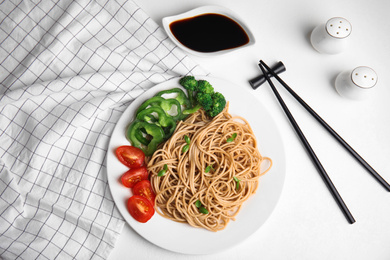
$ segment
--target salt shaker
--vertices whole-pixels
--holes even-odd
[[[335,54],[340,53],[348,47],[349,37],[352,31],[352,27],[350,22],[344,18],[339,17],[335,17],[328,20],[326,24],[322,24],[318,26],[312,31],[310,40],[312,45],[318,52],[328,54]]]
[[[360,66],[352,70],[341,72],[337,77],[335,83],[335,87],[338,93],[342,96],[347,98],[360,100],[368,97],[371,95],[373,87],[375,86],[378,80],[378,77],[376,73],[372,68],[364,66]]]

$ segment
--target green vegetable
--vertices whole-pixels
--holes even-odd
[[[190,138],[186,135],[184,136],[185,142],[188,144],[186,145],[182,148],[182,153],[184,153],[188,151],[189,149],[190,142]]]
[[[183,115],[186,115],[194,113],[201,108],[205,110],[207,115],[211,117],[215,117],[217,115],[225,108],[226,104],[226,99],[222,94],[218,92],[214,92],[214,88],[212,86],[209,82],[205,80],[201,80],[197,81],[193,76],[186,76],[181,78],[179,82],[187,91],[191,106],[190,108],[187,108],[183,111]]]
[[[180,101],[173,99],[165,99],[159,96],[155,96],[145,101],[138,109],[136,113],[136,120],[132,123],[128,129],[127,137],[133,145],[144,150],[145,155],[149,156],[153,154],[158,144],[167,139],[172,135],[176,127],[176,121],[183,117]],[[176,107],[177,115],[171,115],[168,113],[174,105]],[[161,138],[160,133],[163,132],[163,138],[159,143],[155,143]],[[141,124],[140,122],[143,122],[147,124]],[[152,133],[148,132],[152,131]]]
[[[198,82],[195,78],[194,76],[183,76],[179,81],[180,85],[181,85],[187,90],[188,96],[190,103],[191,107],[193,107],[196,105],[196,101],[194,99],[194,95],[195,93],[198,89]]]
[[[195,206],[199,209],[199,213],[200,212],[203,214],[208,214],[209,212],[202,204],[200,200],[198,200],[195,202]]]
[[[161,97],[166,94],[171,94],[173,93],[178,95],[173,99],[176,99],[180,104],[186,108],[190,108],[191,106],[190,102],[187,96],[182,89],[178,88],[174,88],[172,89],[161,91],[155,95]]]
[[[163,128],[165,135],[165,139],[168,139],[173,133],[176,127],[176,121],[171,117],[166,114],[163,109],[157,106],[154,106],[147,108],[140,111],[136,116],[137,119],[143,121],[147,121],[147,119],[155,113],[158,115],[158,124]]]
[[[202,106],[199,104],[195,106],[194,107],[189,109],[185,109],[183,112],[183,115],[187,115],[186,116],[190,114],[194,113],[199,110]]]
[[[227,142],[233,142],[237,136],[237,133],[233,133],[232,135],[233,136],[229,138],[228,137]]]
[[[145,135],[147,135],[146,131],[142,131],[140,130],[141,131],[136,131],[135,134],[136,139],[138,139],[138,141],[142,143],[142,144],[147,146],[150,142],[150,139],[146,138],[145,137],[143,134],[143,132],[145,132]]]
[[[164,164],[163,169],[158,172],[158,176],[160,177],[164,175],[168,169],[168,168],[167,164]]]
[[[176,126],[176,121],[182,120],[188,115],[195,112],[202,107],[205,110],[208,116],[213,117],[220,113],[224,108],[226,104],[226,100],[222,94],[215,92],[211,84],[205,80],[196,80],[194,76],[184,76],[178,82],[187,90],[188,97],[181,88],[174,88],[162,91],[158,93],[153,97],[141,104],[136,113],[136,120],[131,123],[127,130],[126,136],[133,146],[137,147],[143,150],[146,156],[151,156],[161,142],[165,141],[174,133]],[[188,136],[185,136],[186,145],[182,149],[183,154],[189,150],[190,140]],[[166,94],[177,94],[175,98],[162,98]],[[177,112],[174,116],[170,114],[174,105]],[[207,167],[206,169],[208,173],[212,168]],[[182,106],[185,108],[182,112]]]
[[[158,120],[154,115],[150,114],[147,118],[145,118],[147,122],[154,123],[158,122]]]
[[[186,135],[185,134],[184,138],[187,144],[190,144],[190,138]]]
[[[159,144],[164,140],[165,136],[163,129],[157,125],[148,123],[143,121],[136,120],[128,127],[126,135],[127,139],[131,142],[133,146],[140,148],[145,154],[147,156],[151,156],[157,148],[158,144]],[[141,142],[138,138],[138,134],[142,131],[141,128],[146,132],[147,136],[151,138],[149,143],[146,145]]]
[[[212,107],[213,106],[213,102],[212,95],[207,93],[198,92],[196,95],[196,99],[199,105],[202,106],[205,111],[209,111]]]
[[[209,173],[211,169],[212,170],[214,171],[214,168],[211,166],[213,165],[210,165],[206,167],[205,172],[205,173]]]
[[[239,182],[242,181],[237,178],[238,177],[233,177],[233,178],[236,183],[236,190],[240,189],[239,188]]]
[[[202,93],[210,94],[214,93],[214,89],[210,83],[208,81],[204,80],[199,80],[198,83],[198,88],[197,90]]]
[[[188,144],[184,146],[183,145],[182,152],[183,153],[184,153],[188,151],[189,149],[189,145]]]
[[[207,112],[207,113],[210,117],[214,117],[217,115],[221,112],[222,112],[226,105],[226,100],[224,96],[220,93],[218,92],[216,92],[212,94],[212,104],[210,109],[205,111]]]
[[[209,212],[206,208],[202,206],[202,207],[199,208],[199,211],[203,214],[208,214]]]
[[[163,109],[165,114],[168,116],[172,117],[173,120],[176,121],[183,116],[182,113],[181,106],[179,101],[175,99],[166,99],[159,96],[155,96],[145,101],[138,109],[136,113],[137,114],[146,109],[149,107],[159,107]],[[172,106],[176,106],[177,111],[176,115],[170,115],[168,112],[171,110]]]

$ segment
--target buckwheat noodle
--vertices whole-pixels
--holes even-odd
[[[184,121],[179,122],[174,134],[154,154],[150,159],[147,167],[150,173],[152,186],[156,194],[156,211],[163,217],[179,222],[187,223],[195,227],[200,227],[212,231],[218,231],[224,229],[230,220],[234,220],[242,205],[257,189],[260,176],[266,173],[272,167],[272,159],[262,156],[258,150],[256,138],[248,122],[243,117],[234,117],[228,114],[228,104],[225,110],[211,120],[205,114],[202,109],[191,115]],[[187,144],[184,137],[186,134],[190,140],[189,150],[185,152],[181,150]],[[197,204],[198,199],[209,214],[201,213]],[[168,169],[162,177],[157,175],[167,165]],[[261,167],[263,161],[268,161],[265,171]],[[227,141],[235,135],[234,141]]]

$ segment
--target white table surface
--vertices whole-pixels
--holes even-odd
[[[208,0],[189,1],[167,0],[136,0],[137,4],[141,7],[160,25],[163,17],[180,13],[204,5],[222,5],[235,11],[249,25],[257,40],[255,45],[226,55],[210,58],[192,57],[213,76],[224,78],[244,88],[250,89],[248,80],[259,74],[258,60],[262,59],[270,65],[282,59],[287,69],[281,77],[368,162],[390,183],[390,71],[390,0],[335,0],[321,1],[297,0],[293,1],[283,0],[270,1],[262,0],[237,1],[233,0]],[[390,259],[390,194],[294,100],[284,91],[280,91],[286,102],[356,220],[353,226],[349,224],[339,209],[268,86],[264,85],[253,93],[271,112],[281,132],[286,151],[286,177],[283,192],[278,205],[269,219],[254,235],[230,250],[211,255],[198,256],[177,254],[155,246],[136,234],[127,223],[109,259],[250,259],[327,259]],[[353,26],[349,50],[337,55],[321,55],[311,47],[309,36],[314,27],[336,16],[345,17]],[[334,88],[335,77],[342,71],[352,69],[358,66],[370,66],[377,72],[379,80],[370,99],[360,101],[348,100],[338,95]]]

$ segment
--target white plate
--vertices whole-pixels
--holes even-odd
[[[217,91],[223,93],[229,103],[229,112],[233,115],[240,115],[248,120],[258,140],[260,153],[264,156],[272,157],[273,165],[271,170],[260,178],[260,182],[257,192],[245,202],[235,221],[231,221],[225,229],[217,232],[213,232],[198,228],[194,228],[187,224],[179,223],[166,219],[156,213],[147,223],[140,223],[133,219],[127,210],[126,203],[131,194],[128,188],[124,187],[120,181],[120,176],[128,169],[118,161],[115,155],[115,149],[120,145],[130,145],[125,136],[125,132],[128,125],[132,120],[137,109],[144,101],[153,96],[159,91],[179,87],[178,78],[173,79],[157,85],[144,93],[131,103],[119,120],[112,134],[107,155],[107,166],[108,182],[114,201],[125,220],[138,234],[156,245],[171,251],[187,254],[209,254],[233,247],[247,238],[262,226],[274,210],[281,194],[285,177],[285,159],[283,143],[278,130],[270,114],[252,94],[244,88],[218,78],[206,77],[197,77],[197,79],[204,79],[209,81]]]
[[[249,29],[247,25],[243,22],[241,18],[231,10],[227,8],[220,6],[203,6],[191,10],[181,14],[176,15],[163,18],[162,21],[163,27],[171,40],[178,46],[187,52],[194,55],[207,57],[208,56],[213,56],[223,54],[246,47],[253,45],[255,42],[255,37]],[[179,41],[175,37],[170,29],[169,25],[175,21],[193,17],[203,14],[207,14],[209,13],[220,14],[230,18],[239,24],[244,30],[247,34],[249,38],[249,42],[246,44],[235,48],[229,49],[213,52],[201,52],[195,51],[185,46]]]

